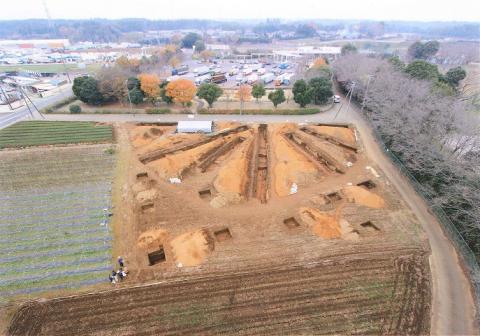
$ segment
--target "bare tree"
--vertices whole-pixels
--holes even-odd
[[[447,214],[480,260],[480,182],[479,176],[480,164],[480,120],[472,105],[471,100],[466,100],[461,96],[442,96],[432,89],[432,82],[414,79],[397,70],[386,60],[353,54],[342,57],[334,63],[334,70],[340,85],[346,90],[355,82],[354,98],[361,102],[365,101],[365,113],[374,126],[380,133],[384,141],[393,153],[398,156],[409,171],[421,184],[423,193],[427,195],[433,206],[441,207]]]

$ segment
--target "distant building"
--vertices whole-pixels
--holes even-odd
[[[0,49],[62,49],[70,46],[69,39],[44,39],[42,40],[0,40]]]

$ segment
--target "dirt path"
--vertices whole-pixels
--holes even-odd
[[[357,108],[352,106],[349,113],[349,117],[355,124],[360,133],[368,155],[383,171],[402,196],[405,201],[418,218],[427,234],[431,248],[430,264],[433,281],[431,335],[478,335],[478,330],[475,321],[475,306],[473,300],[469,281],[461,266],[461,262],[453,245],[445,235],[435,217],[429,213],[429,209],[423,200],[416,192],[407,180],[384,154],[376,142],[367,123],[361,117]]]

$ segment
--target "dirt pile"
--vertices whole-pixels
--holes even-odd
[[[237,127],[241,125],[239,122],[227,121],[219,121],[215,122],[215,131],[220,131],[229,128],[233,128]]]
[[[171,240],[170,243],[175,259],[178,266],[196,266],[202,263],[207,256],[214,250],[214,243],[213,239],[207,231],[203,229],[188,232],[180,235]]]
[[[165,179],[175,177],[182,178],[183,174],[198,161],[199,158],[210,149],[214,148],[225,141],[222,137],[218,139],[188,150],[175,153],[176,154],[168,155],[161,159],[148,163],[149,166],[155,169],[159,176]]]
[[[349,128],[345,127],[323,126],[310,126],[310,127],[318,132],[318,133],[327,135],[337,139],[342,140],[341,141],[351,145],[355,145],[356,143],[355,135],[353,130]]]
[[[313,233],[318,236],[322,238],[327,239],[339,238],[342,236],[342,232],[340,224],[339,219],[335,214],[331,214],[317,210],[319,209],[303,207],[299,209],[300,218],[311,227]]]
[[[240,196],[244,194],[246,189],[246,185],[248,181],[247,171],[248,171],[249,158],[248,156],[250,147],[252,143],[252,138],[247,139],[238,146],[220,169],[217,176],[213,182],[213,186],[220,195],[223,194],[227,195],[234,194]],[[231,196],[227,196],[227,200],[232,198]]]
[[[204,138],[206,136],[202,134],[185,134],[167,134],[163,136],[158,137],[149,143],[139,149],[138,153],[141,155],[153,151],[166,148],[169,148],[180,145],[198,141]]]
[[[290,194],[291,188],[294,183],[301,187],[309,184],[315,180],[317,174],[317,170],[314,164],[286,141],[282,134],[293,127],[287,125],[283,127],[278,126],[273,127],[272,140],[271,142],[273,147],[274,159],[273,180],[275,193],[282,198]]]
[[[142,233],[138,238],[137,240],[137,244],[140,248],[145,249],[149,248],[153,245],[163,245],[168,236],[168,234],[166,230],[160,229],[152,229]]]
[[[384,199],[377,195],[361,187],[357,186],[348,186],[344,188],[343,187],[342,191],[346,198],[351,202],[372,208],[380,209],[385,207],[385,203]]]
[[[136,199],[140,204],[144,203],[148,201],[151,201],[155,199],[158,193],[158,191],[157,190],[152,188],[153,189],[149,189],[138,192],[137,196],[136,194]]]
[[[153,141],[165,134],[172,132],[175,128],[174,126],[168,127],[143,126],[142,126],[135,126],[131,131],[131,141],[134,147],[138,148],[149,144]]]

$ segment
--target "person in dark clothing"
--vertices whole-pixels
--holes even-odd
[[[124,261],[122,257],[120,256],[119,255],[118,260],[119,265],[122,269],[124,266]]]

